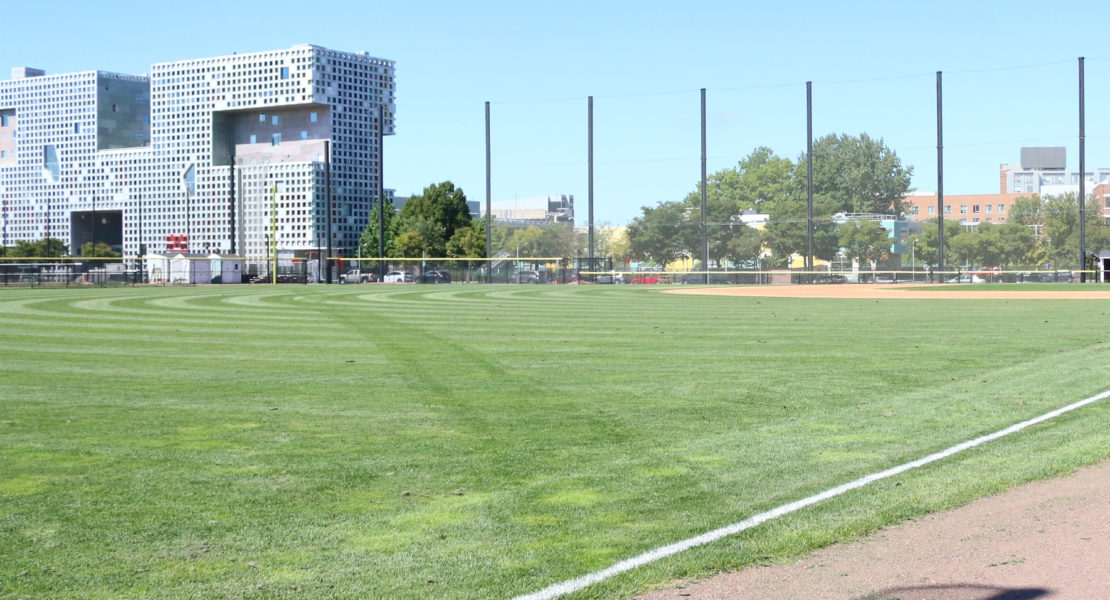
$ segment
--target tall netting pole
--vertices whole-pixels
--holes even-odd
[[[937,253],[937,271],[942,272],[945,268],[944,239],[944,207],[943,184],[943,129],[942,106],[942,71],[937,71],[936,76],[937,104],[937,174],[938,178],[937,199],[937,218],[938,230]]]
[[[589,269],[591,272],[595,271],[594,220],[594,171],[593,148],[593,97],[589,95],[588,100],[588,237]],[[594,275],[591,275],[591,282]]]
[[[1086,224],[1086,198],[1085,181],[1086,177],[1085,164],[1085,102],[1084,79],[1084,58],[1080,56],[1078,60],[1079,74],[1079,189],[1078,199],[1079,207],[1079,256],[1080,282],[1086,282],[1086,248],[1085,244]]]
[[[814,228],[813,205],[813,147],[812,92],[812,81],[806,83],[807,97],[807,213],[807,245],[806,268],[808,272],[813,270],[813,238]]]
[[[707,154],[706,131],[706,89],[701,87],[700,92],[701,124],[701,227],[703,249],[703,257],[704,283],[709,284],[709,253],[707,207]]]
[[[486,233],[486,251],[485,255],[487,260],[487,275],[486,279],[488,283],[492,282],[492,275],[491,271],[492,261],[492,244],[491,231],[492,227],[491,206],[491,146],[490,123],[490,101],[485,102],[485,155],[486,163],[485,167],[486,183],[485,225]]]
[[[384,104],[379,104],[379,113],[378,141],[379,159],[379,186],[377,187],[379,212],[378,219],[378,281],[384,281],[385,269],[384,218],[385,206],[384,171],[384,146],[385,108]]]
[[[333,254],[333,245],[332,222],[333,218],[331,182],[330,147],[330,141],[325,139],[324,145],[325,179],[326,209],[327,213],[326,224],[327,248],[327,258],[325,261],[325,277],[327,285],[333,283],[333,277],[330,260]]]

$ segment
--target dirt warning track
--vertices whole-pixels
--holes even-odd
[[[1076,290],[1047,289],[1043,290],[1027,289],[1000,289],[991,284],[905,284],[817,284],[813,285],[789,285],[702,287],[666,290],[666,293],[698,295],[799,298],[868,299],[950,299],[1005,300],[1033,299],[1040,300],[1110,300],[1110,287],[1093,284],[1076,286]]]

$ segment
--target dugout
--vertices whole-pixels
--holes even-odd
[[[1096,261],[1096,270],[1098,274],[1098,281],[1101,283],[1107,283],[1110,276],[1110,251],[1104,250],[1099,252]]]
[[[211,261],[208,255],[182,253],[169,255],[150,253],[143,258],[148,282],[153,283],[188,284],[210,283],[212,278],[211,269]]]
[[[243,279],[243,273],[242,258],[234,256],[225,256],[217,254],[209,254],[209,271],[211,283],[242,283]]]

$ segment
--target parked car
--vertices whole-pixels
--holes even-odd
[[[1019,274],[1018,281],[1026,283],[1033,282],[1047,282],[1051,283],[1060,282],[1072,282],[1074,279],[1072,272],[1040,271],[1042,272],[1027,272]]]
[[[540,283],[540,274],[536,271],[521,271],[517,273],[517,283]]]
[[[340,276],[340,283],[367,283],[374,282],[378,279],[376,273],[370,272],[365,272],[358,269],[354,269],[345,273]]]
[[[949,283],[985,283],[985,280],[977,275],[965,273],[946,281]]]
[[[624,278],[622,273],[606,273],[602,274],[596,275],[594,281],[599,284],[624,284]]]
[[[427,284],[450,283],[451,281],[451,277],[449,272],[444,270],[433,269],[422,272],[418,282]]]
[[[660,283],[660,276],[656,274],[644,274],[632,278],[629,283],[632,284],[656,284]]]
[[[384,276],[383,281],[385,283],[409,283],[413,282],[412,274],[398,271],[391,271]]]

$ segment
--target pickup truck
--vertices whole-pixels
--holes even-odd
[[[340,283],[367,283],[376,281],[376,274],[369,272],[363,272],[357,269],[353,269],[340,276]]]

